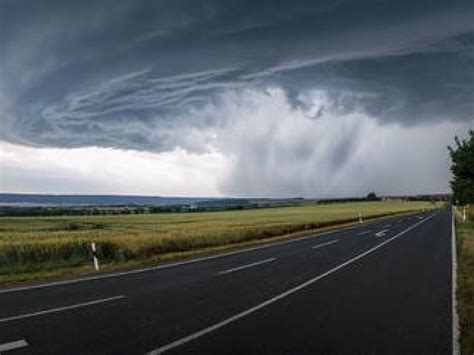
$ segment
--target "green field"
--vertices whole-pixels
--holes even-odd
[[[150,264],[198,254],[219,251],[246,245],[264,242],[268,239],[300,235],[316,229],[326,228],[337,224],[354,223],[360,211],[365,218],[432,208],[433,204],[426,202],[361,202],[320,205],[315,204],[293,207],[217,212],[100,216],[19,217],[0,217],[0,283],[86,272],[92,272],[92,267],[89,246],[92,241],[97,243],[103,269],[109,269]]]
[[[461,333],[460,345],[462,354],[474,354],[474,213],[467,214],[469,217],[467,222],[462,222],[461,216],[458,210],[457,222],[458,242],[458,283],[457,291],[458,311],[460,319]]]

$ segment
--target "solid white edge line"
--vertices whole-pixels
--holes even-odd
[[[460,355],[459,338],[459,317],[457,311],[457,301],[456,297],[457,283],[457,253],[456,238],[455,215],[455,211],[452,207],[452,216],[451,220],[452,226],[452,241],[451,245],[452,255],[452,355]]]
[[[238,267],[233,268],[218,272],[219,275],[228,274],[237,271],[252,267],[267,263],[274,261],[277,258],[270,258],[264,260],[248,264],[243,265]]]
[[[240,319],[282,299],[287,297],[296,292],[320,280],[345,267],[366,256],[403,235],[416,227],[432,218],[436,213],[423,220],[416,223],[393,237],[382,242],[376,246],[321,274],[297,286],[292,288],[257,305],[228,318],[220,322],[214,324],[201,330],[179,339],[149,352],[147,355],[153,355],[160,354],[196,339],[214,331]]]
[[[272,247],[302,241],[313,238],[349,231],[360,228],[361,224],[355,224],[350,226],[329,231],[313,234],[306,236],[287,240],[279,241],[257,246],[219,254],[202,257],[150,267],[141,268],[137,269],[84,277],[67,280],[57,281],[34,285],[27,286],[23,286],[0,289],[0,294],[16,292],[64,285],[110,278],[119,277],[127,275],[159,270],[200,262],[234,255]],[[394,215],[396,216],[381,217],[363,225],[368,226],[380,223],[384,220],[401,218],[401,216]],[[415,214],[424,213],[422,212],[416,212]]]
[[[323,243],[312,246],[313,249],[318,249],[332,244],[336,243],[340,241],[339,239],[337,239]]]
[[[54,308],[30,313],[22,314],[16,316],[12,316],[0,319],[0,323],[4,323],[16,320],[24,319],[47,314],[56,313],[63,311],[89,306],[98,304],[112,301],[125,298],[127,296],[121,295],[119,296],[115,296],[96,300],[85,302],[72,305]]]
[[[17,341],[1,344],[0,345],[0,353],[3,352],[9,351],[25,347],[29,346],[28,345],[28,343],[23,339]]]

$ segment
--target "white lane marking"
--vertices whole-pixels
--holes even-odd
[[[451,243],[452,257],[452,355],[460,355],[459,338],[459,317],[457,311],[457,301],[456,297],[457,283],[457,266],[458,268],[457,259],[456,234],[455,219],[455,212],[452,208],[452,216],[451,220],[452,226],[452,239]]]
[[[238,267],[233,268],[218,272],[219,275],[231,273],[237,271],[248,268],[256,266],[276,260],[276,258],[270,258],[261,261],[243,265]]]
[[[382,227],[383,228],[387,228],[391,226],[391,224],[388,224]]]
[[[372,232],[372,230],[369,230],[365,231],[362,232],[356,234],[358,235],[364,235]]]
[[[376,237],[380,237],[385,236],[387,231],[388,231],[388,229],[384,229],[376,233],[375,234]]]
[[[16,341],[2,344],[0,344],[0,353],[4,352],[21,348],[29,346],[28,345],[28,344],[24,339]]]
[[[320,248],[336,243],[340,241],[339,239],[336,239],[334,240],[312,246],[313,249],[317,249]]]
[[[44,310],[30,313],[22,314],[14,316],[3,318],[0,319],[0,323],[3,323],[21,319],[29,318],[42,315],[54,313],[89,306],[112,301],[125,298],[127,296],[122,295],[100,299],[82,303],[66,306],[49,309]]]
[[[400,237],[406,233],[432,218],[436,214],[434,214],[422,221],[418,222],[392,237],[380,243],[376,246],[319,275],[284,292],[248,309],[215,324],[165,345],[151,351],[146,354],[151,355],[160,354],[177,347],[208,334],[249,315],[278,301],[287,297],[326,277],[364,257],[374,252],[378,249]]]

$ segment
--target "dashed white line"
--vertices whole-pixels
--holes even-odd
[[[0,319],[0,323],[3,323],[32,317],[64,311],[84,307],[99,304],[125,298],[127,296],[122,295],[100,299],[82,303],[66,306],[49,309],[30,313],[22,314],[14,316],[3,318]]]
[[[336,239],[334,240],[312,246],[313,249],[316,249],[324,247],[335,243],[339,242],[339,239]]]
[[[335,267],[315,277],[263,302],[255,306],[241,312],[222,321],[202,329],[196,332],[153,350],[147,354],[152,355],[160,354],[187,343],[219,329],[225,326],[249,315],[272,304],[293,294],[326,277],[368,255],[374,252],[378,249],[400,237],[406,233],[432,218],[436,214],[434,214],[427,218],[414,224],[401,232],[358,255]]]
[[[0,344],[0,353],[17,349],[25,347],[29,346],[28,345],[28,344],[24,339],[16,341],[2,344]]]
[[[276,260],[276,258],[271,258],[249,264],[247,264],[237,267],[218,272],[219,275],[232,273],[233,272],[248,268],[256,266]]]
[[[359,235],[364,235],[372,232],[372,230],[368,230],[364,231],[356,234]]]

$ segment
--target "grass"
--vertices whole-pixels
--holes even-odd
[[[458,269],[457,298],[461,332],[460,337],[461,354],[474,354],[474,211],[468,214],[467,222],[462,222],[458,210],[457,228],[458,238],[457,242],[458,252]]]
[[[196,255],[233,249],[246,245],[252,245],[277,238],[301,235],[319,229],[356,221],[359,211],[366,218],[433,208],[430,202],[362,202],[324,205],[309,204],[297,207],[292,207],[220,212],[98,216],[18,217],[0,217],[0,283],[4,283],[89,272],[93,271],[89,246],[92,241],[96,242],[102,266],[104,270],[142,266]]]

